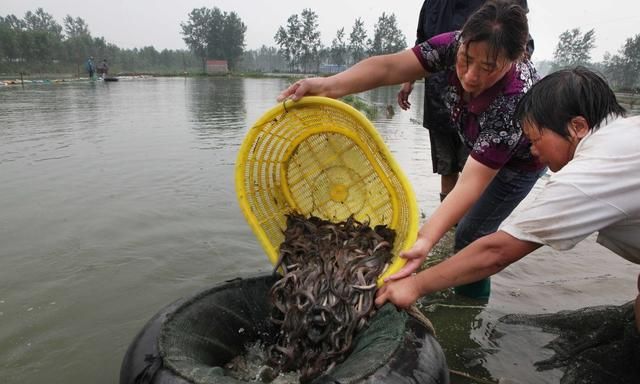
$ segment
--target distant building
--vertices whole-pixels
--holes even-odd
[[[228,71],[228,65],[226,60],[212,60],[208,59],[206,63],[206,70],[208,74],[212,74],[227,73]]]
[[[319,72],[322,73],[327,74],[338,73],[343,71],[347,69],[348,67],[347,65],[329,64],[321,64],[319,67]]]

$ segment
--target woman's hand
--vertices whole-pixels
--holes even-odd
[[[281,102],[288,98],[295,101],[304,96],[328,96],[328,85],[327,87],[328,78],[317,77],[315,78],[310,78],[298,80],[286,89],[277,97],[277,101]]]
[[[418,270],[418,269],[426,258],[431,248],[426,239],[422,237],[418,237],[412,248],[401,252],[399,256],[407,260],[407,263],[396,273],[386,278],[385,282],[397,280],[407,277]]]
[[[410,108],[411,104],[408,100],[409,96],[412,92],[413,88],[413,82],[406,82],[404,83],[403,83],[401,88],[397,95],[397,101],[400,108],[404,110],[408,110]]]
[[[375,304],[378,308],[388,301],[390,302],[399,308],[406,308],[411,306],[421,295],[419,288],[418,279],[417,275],[412,275],[400,280],[388,282],[379,289],[376,294]]]

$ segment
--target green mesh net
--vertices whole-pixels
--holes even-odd
[[[640,382],[640,336],[636,328],[633,302],[620,306],[602,306],[585,308],[573,311],[563,311],[552,314],[530,315],[508,315],[499,320],[509,324],[521,324],[539,327],[545,331],[559,335],[547,347],[552,349],[555,353],[551,358],[534,363],[539,370],[558,368],[565,371],[560,383],[574,383],[591,384],[608,383],[628,384]]]
[[[189,382],[206,384],[237,383],[244,382],[225,375],[224,365],[236,356],[244,353],[244,346],[261,339],[265,344],[273,342],[276,330],[269,320],[271,310],[267,293],[276,278],[269,276],[249,279],[240,279],[204,292],[184,303],[166,319],[160,332],[159,349],[164,365]],[[424,355],[411,351],[412,356],[397,356],[403,344],[421,344],[426,327],[403,311],[398,311],[391,305],[386,305],[379,310],[365,330],[359,333],[354,341],[354,349],[347,359],[337,366],[327,375],[318,378],[312,383],[349,383],[362,382],[380,368],[397,358],[399,367],[404,366],[413,372],[416,368],[415,359],[424,359]],[[439,353],[435,353],[436,358],[419,364],[436,365],[432,370],[435,377],[446,367],[442,359],[438,360]],[[441,353],[438,345],[426,349]]]

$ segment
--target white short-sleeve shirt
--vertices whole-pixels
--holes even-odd
[[[551,176],[547,183],[532,203],[506,220],[500,229],[521,240],[547,245],[559,250],[568,250],[594,232],[598,232],[598,242],[629,261],[640,264],[640,116],[617,119],[587,135],[578,145],[573,159],[559,171]]]

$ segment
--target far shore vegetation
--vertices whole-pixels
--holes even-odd
[[[215,7],[194,8],[180,24],[182,37],[188,49],[158,49],[152,46],[130,49],[121,48],[100,37],[93,36],[86,22],[81,17],[65,16],[61,22],[41,8],[26,12],[24,16],[0,15],[0,79],[60,79],[86,77],[85,62],[91,55],[97,64],[106,58],[112,75],[193,76],[298,77],[313,74],[329,75],[340,71],[369,56],[397,52],[409,47],[398,26],[394,13],[382,13],[370,33],[361,18],[355,18],[352,26],[344,26],[336,31],[328,47],[322,43],[318,15],[311,9],[305,9],[299,14],[291,14],[276,31],[272,31],[277,46],[246,50],[245,35],[248,27],[235,12],[227,12]],[[601,63],[591,60],[591,52],[596,44],[596,33],[594,29],[584,32],[579,27],[563,32],[559,37],[552,60],[536,61],[535,51],[532,58],[542,75],[561,68],[582,65],[596,70],[603,74],[615,89],[630,94],[640,94],[640,33],[629,37],[616,53],[606,53]],[[229,71],[222,74],[206,74],[206,63],[208,59],[226,61]]]

